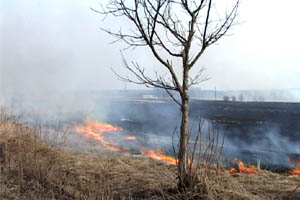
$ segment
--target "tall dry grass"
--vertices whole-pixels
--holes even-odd
[[[47,143],[43,134],[54,133],[42,127],[28,126],[18,122],[14,116],[8,116],[2,108],[0,115],[0,162],[1,166],[0,183],[0,199],[69,199],[77,199],[81,200],[94,199],[205,199],[213,200],[266,199],[289,199],[294,200],[299,199],[299,191],[295,189],[300,181],[299,176],[287,176],[264,171],[259,174],[251,175],[237,174],[233,176],[227,173],[217,173],[214,169],[204,168],[193,169],[193,187],[183,192],[177,191],[176,167],[171,165],[141,157],[116,153],[106,154],[96,154],[72,153]]]

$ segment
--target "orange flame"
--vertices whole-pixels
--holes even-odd
[[[171,156],[166,155],[162,150],[156,150],[156,151],[154,150],[141,148],[141,152],[145,154],[151,158],[156,160],[160,160],[166,162],[170,164],[175,165],[177,164],[177,159]]]
[[[288,174],[291,175],[300,175],[300,165],[298,168],[294,168],[290,171],[289,172]]]
[[[90,121],[86,121],[86,123],[82,125],[76,125],[75,124],[74,129],[76,132],[87,136],[98,141],[100,145],[104,147],[113,151],[126,151],[128,152],[129,150],[123,147],[119,147],[115,142],[105,140],[103,133],[106,133],[116,131],[120,131],[123,129],[122,128],[105,123]],[[144,155],[146,155],[153,159],[160,160],[170,164],[175,165],[177,164],[177,159],[171,156],[166,155],[162,150],[158,150],[146,149],[145,147],[141,147],[140,152]],[[129,141],[136,141],[136,137],[132,136],[127,136],[122,138],[124,139],[122,140]]]
[[[248,174],[257,173],[259,172],[259,169],[255,168],[257,167],[253,165],[249,165],[249,167],[245,167],[244,163],[241,161],[237,159],[234,159],[233,162],[237,164],[238,168],[239,169],[234,169],[232,168],[227,171],[231,174],[238,173],[244,173]]]
[[[288,175],[300,175],[300,160],[294,160],[290,158],[288,158],[288,162],[294,164],[294,168],[288,172]]]
[[[129,136],[122,138],[126,141],[136,141],[136,137],[132,136]]]
[[[86,135],[89,137],[99,141],[100,145],[108,149],[115,151],[119,151],[121,150],[115,143],[108,141],[107,142],[103,136],[104,131],[105,132],[109,132],[123,130],[119,127],[118,127],[105,123],[95,122],[91,121],[87,121],[85,125],[75,125],[74,130],[75,128],[75,131],[81,134]]]

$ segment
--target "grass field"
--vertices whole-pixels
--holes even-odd
[[[115,199],[207,199],[211,200],[218,199],[223,200],[255,199],[259,200],[272,199],[293,200],[300,199],[300,175],[291,176],[264,171],[254,174],[244,174],[240,173],[232,174],[225,172],[218,173],[214,170],[203,168],[194,172],[194,187],[184,192],[177,191],[176,166],[143,157],[136,157],[128,154],[112,153],[75,153],[60,147],[54,147],[40,137],[40,132],[35,128],[14,122],[2,111],[0,118],[0,163],[1,167],[0,182],[0,200],[12,199]]]

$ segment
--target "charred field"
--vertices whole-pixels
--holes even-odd
[[[300,103],[270,102],[249,102],[227,101],[197,100],[193,99],[190,106],[191,132],[192,136],[196,130],[200,117],[208,120],[217,131],[220,137],[224,137],[224,148],[223,155],[225,163],[231,165],[230,161],[237,157],[247,163],[257,164],[259,162],[260,168],[283,172],[288,170],[293,166],[288,160],[300,160],[300,125],[299,121],[300,117]],[[123,99],[98,99],[98,103],[108,111],[107,122],[115,124],[137,135],[142,134],[144,143],[156,137],[161,140],[161,148],[165,150],[168,154],[173,154],[174,136],[172,139],[172,134],[174,130],[180,123],[180,115],[179,108],[171,100],[163,99],[125,98]],[[175,143],[177,141],[175,135]]]
[[[230,145],[236,147],[231,150],[228,148],[227,154],[235,154],[231,151],[236,151],[235,156],[239,156],[247,160],[252,162],[258,159],[262,161],[263,167],[276,170],[284,170],[288,165],[285,164],[288,157],[295,159],[300,159],[300,126],[299,122],[300,116],[300,103],[276,102],[247,102],[213,101],[194,101],[192,104],[192,110],[200,110],[197,112],[191,114],[195,116],[200,114],[211,120],[215,125],[215,127],[223,132]]]

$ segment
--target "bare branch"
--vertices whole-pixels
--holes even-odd
[[[205,75],[204,74],[205,68],[203,67],[201,67],[198,72],[197,72],[195,76],[191,77],[189,77],[189,83],[188,87],[190,87],[194,85],[197,85],[201,83],[209,80],[211,78]]]
[[[237,13],[240,2],[241,1],[237,0],[234,6],[228,15],[225,16],[225,19],[221,20],[218,21],[221,23],[219,23],[214,27],[212,32],[208,35],[207,31],[209,27],[212,23],[209,19],[210,14],[211,10],[211,4],[212,0],[209,0],[209,2],[203,33],[202,34],[201,28],[198,27],[198,32],[202,35],[202,39],[201,41],[202,47],[195,57],[194,57],[190,63],[190,67],[191,69],[194,65],[199,59],[203,54],[207,47],[213,44],[226,34],[229,29],[233,26],[233,22],[234,22],[237,16]]]
[[[131,79],[127,76],[125,77],[116,72],[114,69],[112,69],[115,74],[119,79],[123,81],[137,84],[141,85],[145,85],[147,87],[152,87],[161,88],[167,90],[179,91],[178,90],[178,88],[173,84],[166,81],[163,76],[159,75],[159,73],[157,72],[155,72],[156,76],[156,78],[154,79],[145,74],[145,69],[143,68],[137,63],[132,62],[130,66],[123,55],[123,57],[124,67],[129,71],[135,76],[137,80],[133,80]]]

